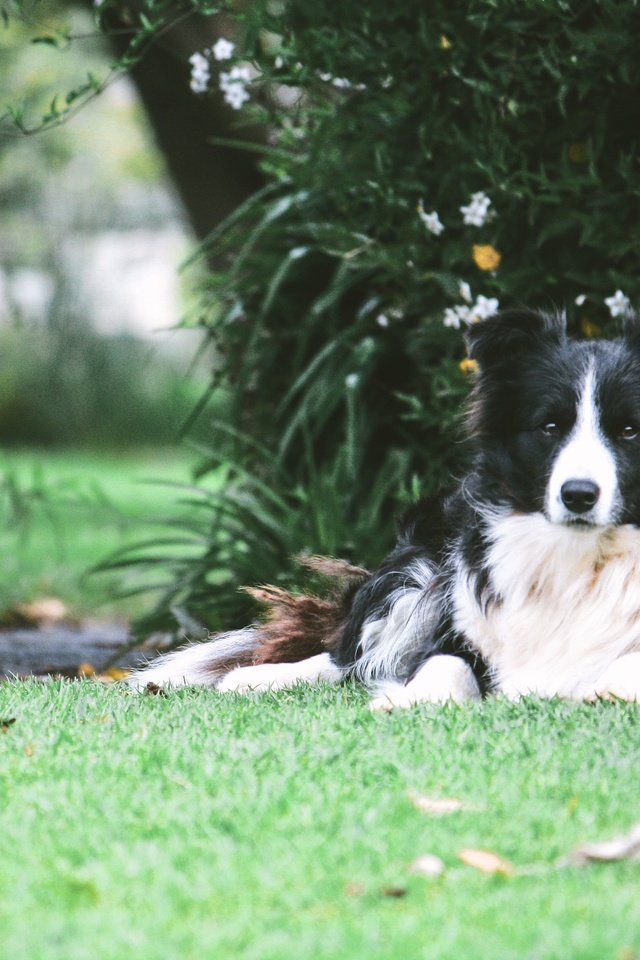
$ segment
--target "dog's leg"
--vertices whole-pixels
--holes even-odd
[[[370,709],[376,711],[390,711],[397,707],[405,708],[421,702],[442,703],[450,701],[459,704],[469,699],[479,699],[481,695],[479,686],[471,668],[465,661],[458,657],[450,655],[436,655],[429,659],[406,685],[392,682],[377,686],[377,695],[370,703]]]
[[[255,691],[260,692],[290,688],[301,682],[311,683],[318,682],[337,683],[345,676],[344,669],[336,665],[328,653],[323,653],[298,662],[288,663],[267,663],[233,669],[223,679],[216,688],[223,693],[233,691],[243,693]]]
[[[594,694],[587,699],[603,698],[616,699],[633,702],[640,702],[640,652],[634,652],[623,656],[614,661],[601,676],[595,686]]]

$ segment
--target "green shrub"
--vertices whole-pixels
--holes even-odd
[[[417,0],[323,3],[312,0],[255,0],[234,13],[243,38],[230,63],[250,60],[259,70],[241,114],[269,125],[272,145],[263,155],[269,186],[231,217],[204,246],[227,261],[204,292],[201,318],[216,348],[217,377],[232,393],[232,425],[267,446],[271,458],[229,445],[215,434],[211,444],[241,456],[244,467],[286,499],[280,527],[299,531],[306,511],[325,511],[324,493],[313,503],[295,493],[313,488],[314,476],[331,478],[331,505],[345,520],[331,547],[356,559],[383,553],[390,539],[390,517],[409,490],[433,491],[456,467],[461,447],[454,442],[456,413],[466,391],[461,330],[499,304],[568,308],[572,328],[588,335],[604,329],[638,297],[639,192],[640,60],[637,55],[640,9],[635,1],[475,0],[461,4]],[[229,550],[228,566],[256,578],[272,578],[285,567],[290,541],[288,537],[263,567],[242,562],[244,547]],[[401,453],[403,469],[379,510],[367,514],[367,495],[374,477],[384,473]],[[358,424],[358,472],[331,473],[347,448],[354,417]],[[248,528],[257,507],[250,501],[241,509],[233,499],[238,531]],[[355,519],[370,532],[366,550],[353,536]],[[211,61],[212,87],[231,64]],[[301,545],[320,550],[323,538],[310,535]],[[211,545],[217,536],[214,524],[206,535]]]

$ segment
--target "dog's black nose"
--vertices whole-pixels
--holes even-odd
[[[599,497],[600,493],[600,489],[593,481],[573,479],[565,482],[562,486],[560,491],[562,500],[565,506],[572,512],[578,514],[582,514],[593,508]]]

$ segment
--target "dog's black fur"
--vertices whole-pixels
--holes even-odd
[[[609,691],[603,676],[625,657],[621,674],[632,667],[627,655],[640,656],[640,323],[630,317],[621,337],[613,341],[569,339],[563,317],[522,310],[505,312],[469,327],[468,350],[478,369],[467,417],[472,456],[469,471],[450,495],[418,502],[403,518],[395,548],[372,576],[352,572],[343,578],[351,584],[332,598],[333,615],[310,616],[314,598],[286,600],[286,618],[277,614],[285,595],[273,596],[276,609],[266,627],[259,625],[212,642],[207,653],[191,647],[138,675],[135,682],[204,682],[223,690],[270,689],[306,679],[337,679],[350,675],[370,683],[395,683],[387,698],[401,706],[419,700],[463,699],[496,690],[515,696],[525,692],[580,697]],[[293,636],[304,637],[304,651],[298,664]],[[640,686],[640,662],[632,693]],[[588,636],[591,623],[599,635]]]

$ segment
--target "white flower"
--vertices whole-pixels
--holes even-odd
[[[615,294],[604,301],[608,308],[612,317],[617,317],[626,315],[631,312],[631,304],[629,299],[621,290],[617,290]]]
[[[240,109],[245,102],[251,98],[246,88],[251,78],[251,73],[249,67],[235,66],[228,72],[220,72],[219,87],[223,93],[225,102],[229,104],[233,109]]]
[[[381,313],[376,317],[376,322],[380,327],[385,328],[389,326],[389,319],[385,314]]]
[[[318,75],[319,79],[326,83],[329,83],[337,89],[352,89],[358,91],[366,90],[366,84],[362,83],[355,84],[343,77],[333,77],[330,73],[324,72],[319,72]]]
[[[196,52],[189,59],[191,66],[190,89],[196,93],[204,93],[207,91],[210,78],[210,68],[209,61],[206,56],[200,53]]]
[[[190,56],[189,61],[192,66],[192,72],[201,73],[209,73],[209,63],[208,58],[203,53],[195,52]]]
[[[464,281],[460,281],[459,286],[459,293],[463,300],[468,303],[471,303],[472,299],[472,295],[470,285]]]
[[[237,66],[232,68],[231,75],[232,80],[238,80],[246,84],[250,83],[251,77],[251,69],[247,66]]]
[[[470,312],[474,321],[485,319],[495,314],[499,308],[499,301],[495,298],[487,298],[481,295],[478,296],[474,305],[470,308]]]
[[[581,306],[585,303],[586,299],[586,295],[584,294],[579,294],[575,299],[575,303],[576,305]]]
[[[443,325],[450,328],[459,329],[463,323],[468,325],[477,321],[485,319],[496,313],[499,308],[499,301],[495,298],[489,298],[479,295],[473,305],[460,304],[446,309],[443,316]]]
[[[457,312],[457,308],[446,308],[443,317],[443,326],[460,330],[461,323],[461,319]]]
[[[427,214],[424,210],[422,199],[418,204],[417,211],[420,219],[428,231],[437,236],[444,230],[444,226],[440,220],[438,213],[435,210]]]
[[[246,101],[250,99],[250,96],[246,89],[243,85],[236,83],[225,89],[224,94],[224,101],[236,110],[240,109]]]
[[[484,225],[489,217],[489,208],[491,204],[490,198],[483,192],[477,192],[471,195],[470,203],[466,206],[459,207],[463,216],[463,220],[465,224],[479,227]]]
[[[356,388],[360,381],[360,375],[357,373],[349,373],[345,378],[345,385],[348,389],[352,390]]]
[[[462,323],[470,323],[472,319],[471,310],[468,306],[461,304],[454,307],[446,309],[444,314],[443,321],[444,326],[456,329],[460,329]]]
[[[231,58],[235,49],[235,44],[227,39],[220,37],[212,48],[212,52],[213,56],[216,61],[223,61]]]

